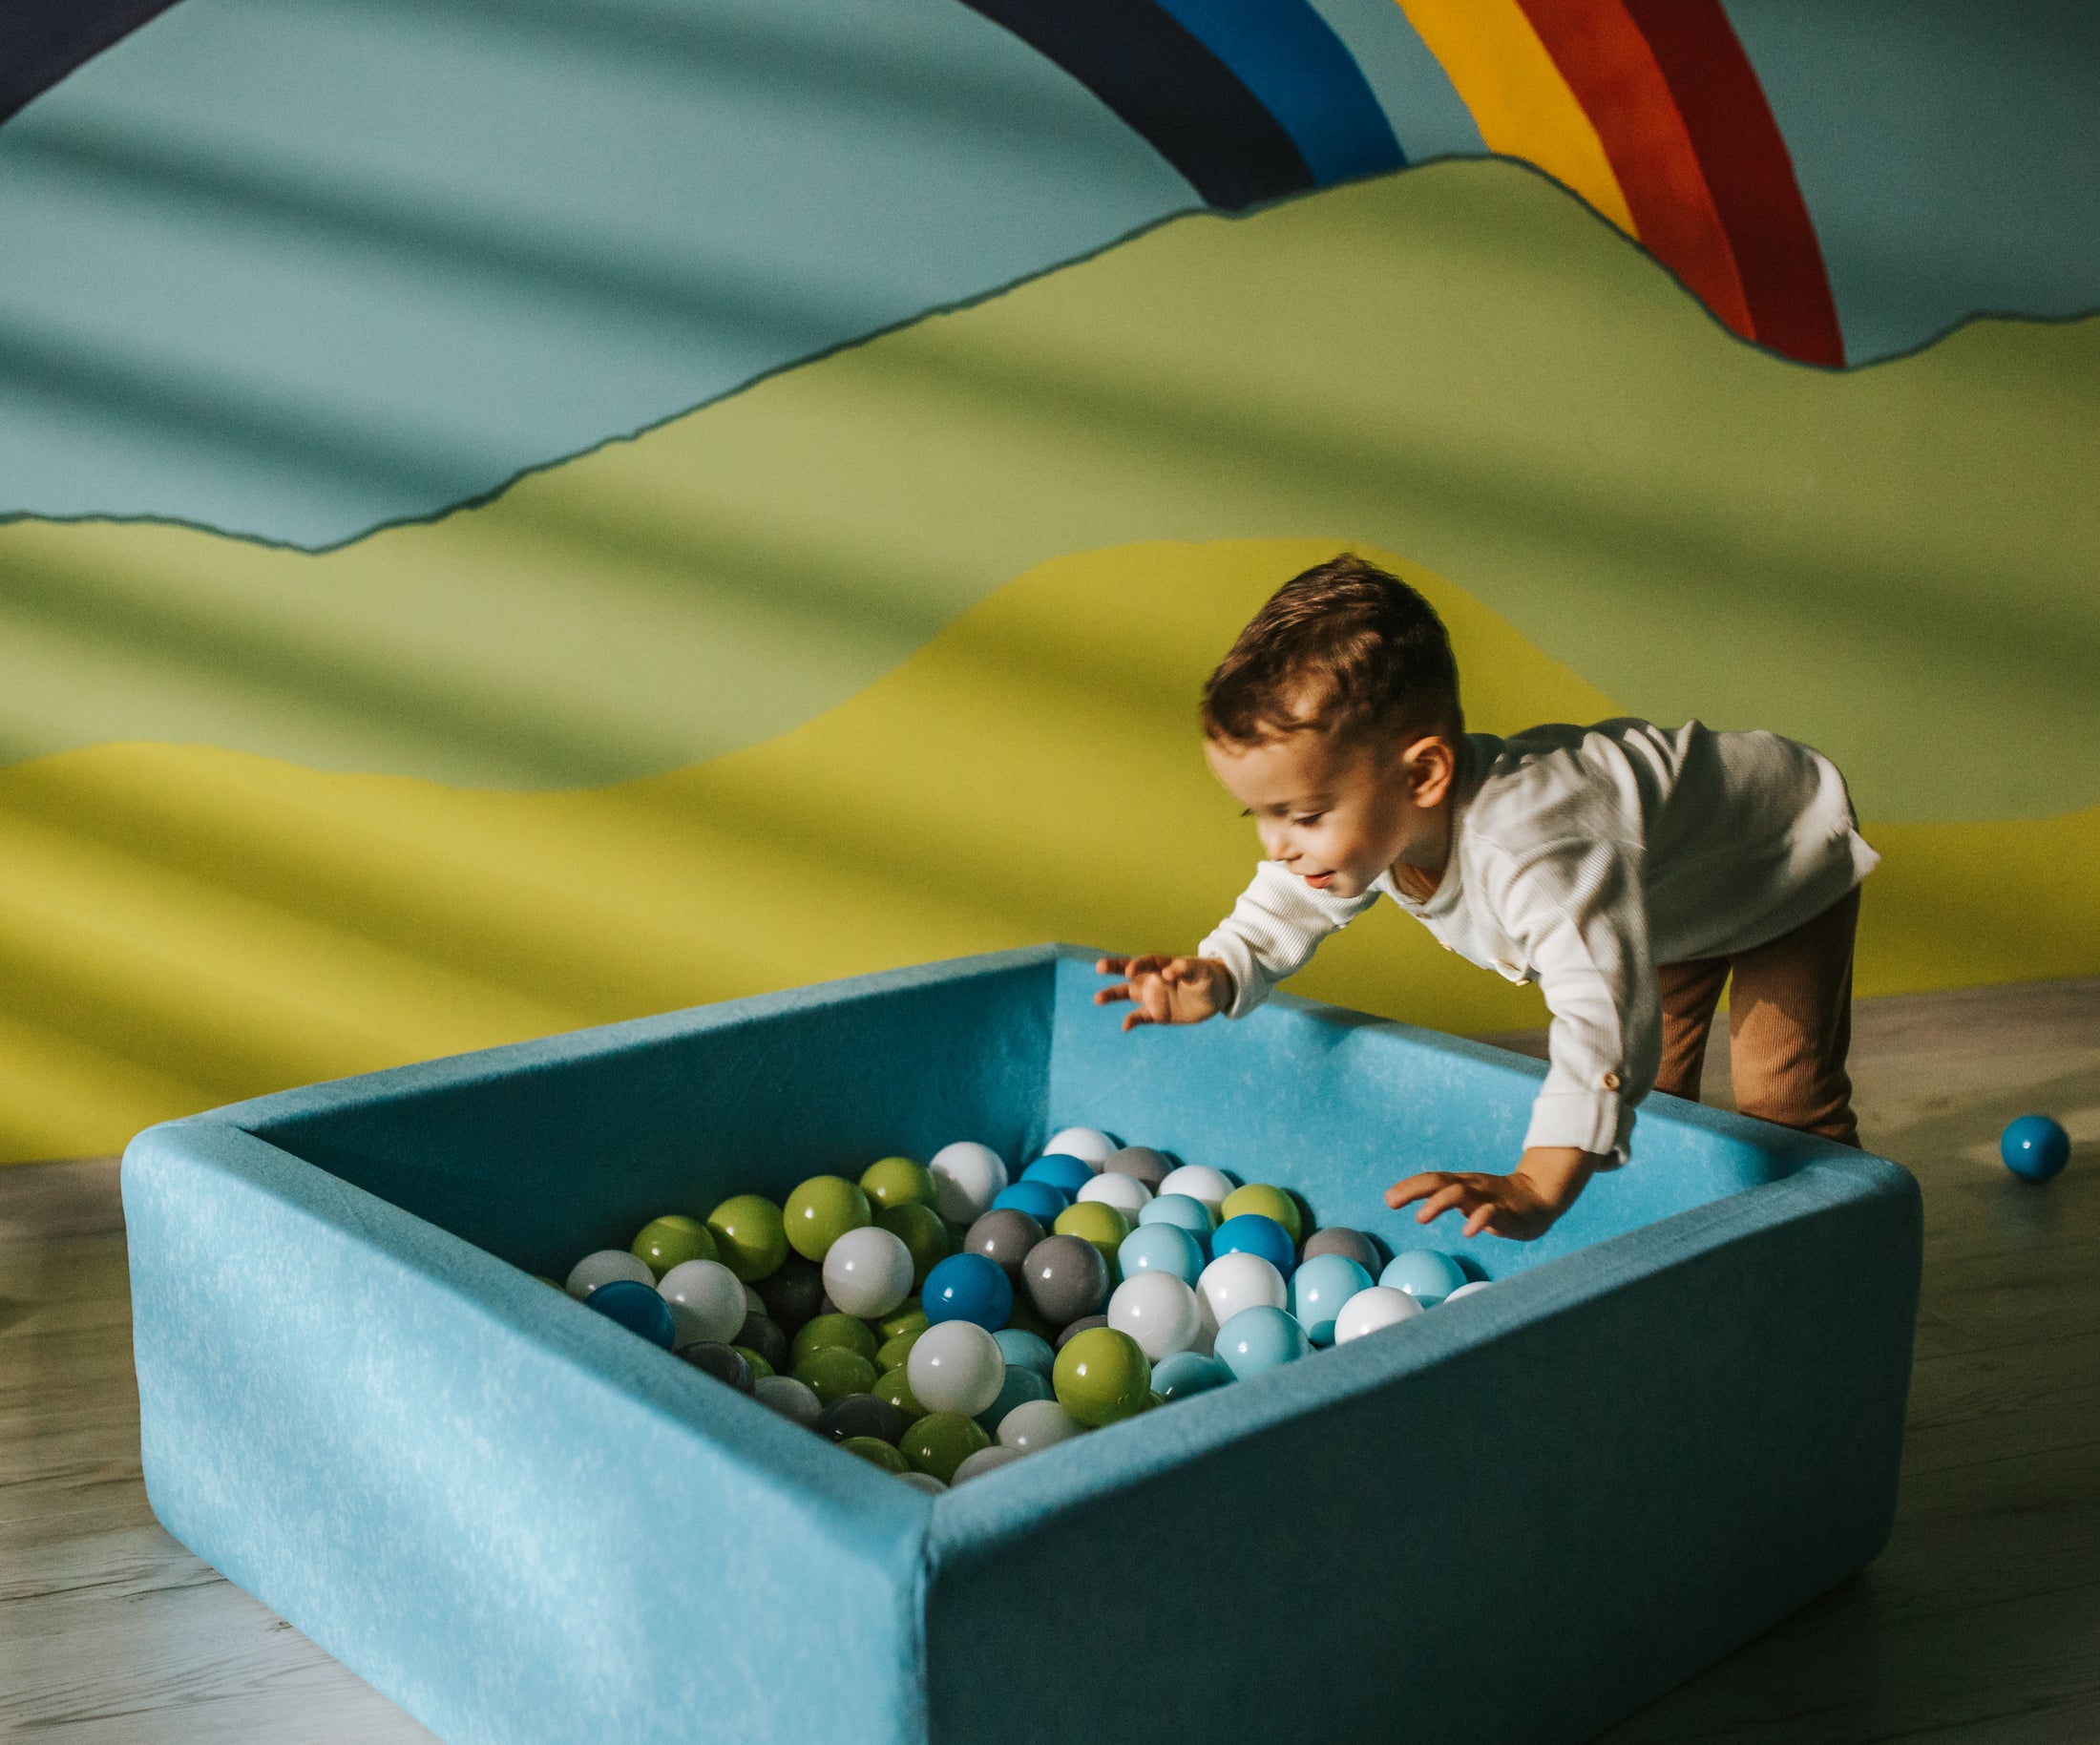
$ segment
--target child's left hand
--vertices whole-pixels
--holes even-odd
[[[1594,1170],[1607,1160],[1569,1147],[1536,1147],[1526,1150],[1517,1169],[1506,1175],[1480,1172],[1421,1172],[1388,1188],[1385,1203],[1395,1210],[1418,1200],[1424,1202],[1416,1215],[1417,1223],[1427,1224],[1446,1210],[1459,1209],[1466,1218],[1462,1233],[1467,1239],[1483,1232],[1515,1240],[1532,1240],[1544,1234],[1578,1197]]]

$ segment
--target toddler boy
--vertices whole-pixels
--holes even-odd
[[[1464,732],[1456,664],[1443,624],[1418,592],[1365,560],[1344,555],[1284,584],[1245,629],[1205,687],[1201,716],[1211,770],[1254,820],[1265,857],[1229,916],[1188,957],[1104,957],[1099,1003],[1133,1002],[1124,1026],[1244,1016],[1311,958],[1319,941],[1388,895],[1455,952],[1519,983],[1537,979],[1550,1013],[1549,1066],[1515,1171],[1418,1173],[1387,1190],[1393,1209],[1419,1201],[1418,1222],[1456,1209],[1467,1233],[1534,1239],[1568,1209],[1594,1172],[1625,1162],[1636,1107],[1652,1087],[1696,1100],[1711,1020],[1731,976],[1732,1073],[1742,1112],[1857,1145],[1846,1063],[1858,886],[1880,859],[1859,836],[1840,772],[1816,750],[1766,732],[1717,733],[1695,722],[1671,731],[1636,720],[1536,727],[1505,739]]]

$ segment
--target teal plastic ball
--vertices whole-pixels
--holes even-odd
[[[1313,1347],[1327,1347],[1334,1342],[1334,1321],[1344,1304],[1358,1292],[1371,1288],[1373,1280],[1367,1270],[1354,1260],[1339,1253],[1323,1253],[1304,1262],[1289,1281],[1291,1312],[1296,1316]]]
[[[1144,1271],[1164,1271],[1176,1274],[1193,1289],[1207,1261],[1196,1236],[1174,1223],[1144,1224],[1139,1225],[1119,1246],[1117,1255],[1121,1276],[1125,1280]]]
[[[1417,1299],[1423,1308],[1434,1308],[1467,1281],[1467,1274],[1451,1256],[1436,1250],[1418,1249],[1400,1251],[1379,1275],[1378,1284],[1402,1291]]]
[[[1275,1369],[1305,1356],[1312,1348],[1302,1325],[1289,1312],[1267,1305],[1258,1305],[1237,1313],[1219,1329],[1215,1343],[1215,1354],[1241,1381]]]
[[[1187,1350],[1169,1356],[1153,1368],[1152,1386],[1165,1401],[1171,1402],[1217,1388],[1236,1379],[1232,1372],[1220,1358]]]
[[[2032,1182],[2048,1181],[2062,1171],[2069,1159],[2070,1142],[2067,1131],[2057,1121],[2038,1113],[2020,1116],[2006,1125],[2001,1139],[2000,1153],[2006,1167],[2022,1179]]]

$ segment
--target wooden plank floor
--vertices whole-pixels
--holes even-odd
[[[2100,1738],[2100,980],[1866,1001],[1857,1009],[1856,1072],[1867,1144],[1912,1166],[1925,1187],[1925,1280],[1900,1517],[1890,1547],[1871,1569],[1606,1735],[1605,1745],[1847,1745],[1928,1738],[1935,1745],[2086,1745]],[[139,1478],[124,1248],[112,1160],[0,1169],[0,1735],[72,1745],[392,1745],[431,1735],[300,1635],[175,1545],[153,1521]],[[2031,1108],[2058,1114],[2086,1151],[2048,1188],[2018,1185],[1995,1162],[1995,1137],[2007,1118]],[[1725,1061],[1710,1062],[1710,1096],[1725,1100]]]

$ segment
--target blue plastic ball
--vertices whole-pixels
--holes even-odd
[[[1467,1282],[1467,1274],[1451,1256],[1436,1250],[1419,1249],[1400,1251],[1382,1272],[1377,1282],[1384,1286],[1398,1289],[1415,1297],[1424,1309],[1439,1305],[1450,1293]]]
[[[1162,1223],[1173,1224],[1194,1235],[1208,1253],[1215,1220],[1208,1207],[1192,1196],[1175,1193],[1159,1195],[1140,1209],[1139,1221],[1140,1227]]]
[[[986,1256],[965,1252],[941,1260],[928,1272],[920,1293],[920,1304],[931,1325],[953,1320],[969,1320],[995,1334],[1004,1326],[1013,1310],[1013,1286],[1003,1269]]]
[[[1055,1353],[1049,1343],[1040,1335],[1024,1329],[1005,1328],[995,1332],[995,1339],[999,1346],[1010,1370],[1016,1367],[1035,1370],[1048,1381],[1054,1375]]]
[[[2068,1165],[2071,1142],[2066,1129],[2055,1120],[2038,1113],[2018,1117],[2006,1126],[2000,1144],[2001,1156],[2006,1167],[2024,1180],[2041,1182],[2053,1178]]]
[[[1314,1347],[1327,1347],[1334,1343],[1335,1319],[1343,1304],[1356,1293],[1372,1287],[1373,1281],[1367,1270],[1354,1260],[1337,1253],[1323,1253],[1303,1262],[1289,1282],[1290,1307]]]
[[[976,1416],[976,1422],[989,1433],[996,1435],[1000,1421],[1014,1407],[1028,1401],[1053,1398],[1052,1382],[1033,1370],[1009,1363],[998,1396],[992,1405]]]
[[[1284,1225],[1261,1213],[1244,1213],[1225,1220],[1218,1227],[1210,1241],[1213,1258],[1236,1251],[1251,1252],[1272,1263],[1283,1277],[1289,1280],[1297,1264],[1295,1246]]]
[[[1217,1333],[1214,1353],[1242,1381],[1305,1356],[1312,1348],[1302,1325],[1286,1311],[1268,1305],[1256,1305],[1232,1315]]]
[[[1177,1274],[1193,1289],[1207,1262],[1196,1237],[1178,1226],[1170,1223],[1157,1223],[1133,1230],[1118,1248],[1119,1275],[1125,1280],[1144,1271],[1165,1271]]]
[[[671,1306],[653,1287],[635,1280],[614,1280],[597,1288],[584,1299],[586,1306],[666,1350],[672,1348],[675,1328]]]
[[[1152,1388],[1168,1403],[1229,1383],[1236,1378],[1228,1366],[1214,1356],[1192,1351],[1185,1351],[1168,1356],[1152,1369]]]
[[[1021,1180],[1044,1183],[1072,1196],[1094,1179],[1095,1171],[1082,1159],[1060,1153],[1047,1153],[1029,1165],[1022,1172]]]
[[[994,1209],[1016,1209],[1035,1218],[1047,1230],[1054,1225],[1056,1218],[1072,1203],[1069,1195],[1044,1181],[1024,1179],[1000,1191],[991,1203]]]

